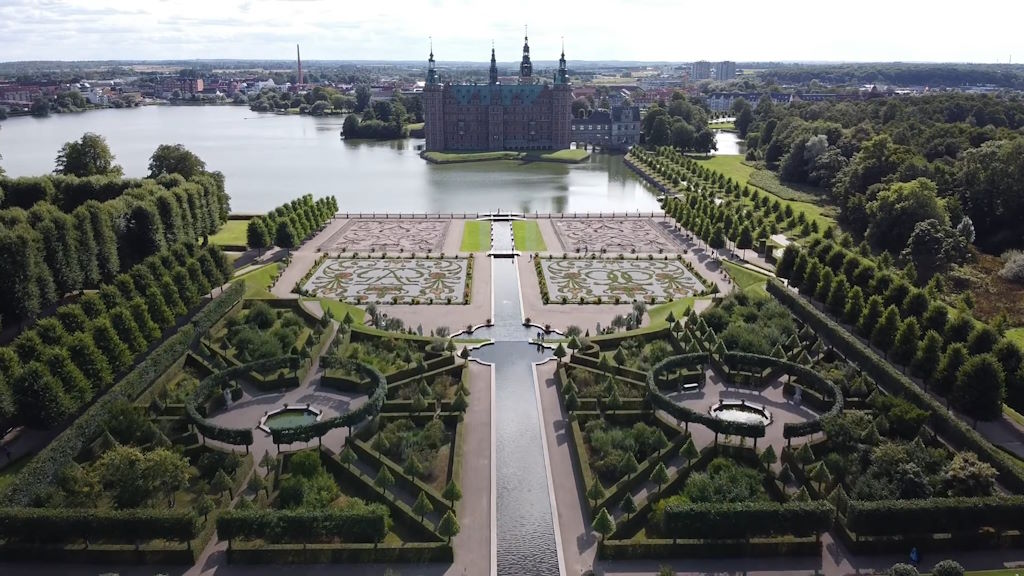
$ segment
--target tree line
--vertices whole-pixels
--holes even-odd
[[[748,124],[736,126],[747,140],[748,160],[762,161],[777,172],[782,180],[819,186],[840,209],[839,221],[856,236],[866,235],[874,248],[900,255],[918,225],[927,222],[917,241],[941,245],[967,217],[978,237],[969,239],[992,253],[1024,245],[1024,232],[1016,220],[1024,207],[1024,190],[1016,184],[1024,175],[1024,141],[1019,134],[1024,125],[1024,102],[1018,97],[999,97],[956,93],[824,103],[797,103],[781,107],[764,98],[751,110]],[[940,257],[939,266],[955,263],[963,257],[954,251]],[[886,232],[873,235],[872,225]]]
[[[261,250],[275,246],[289,250],[298,246],[315,232],[320,230],[337,212],[338,206],[336,199],[331,195],[314,201],[312,195],[308,194],[277,208],[262,216],[258,216],[250,220],[247,229],[247,247]]]
[[[973,419],[991,420],[1000,416],[1003,401],[1015,409],[1024,408],[1024,352],[990,325],[975,321],[966,311],[953,312],[926,290],[916,288],[898,272],[875,264],[863,254],[851,251],[827,239],[817,238],[805,250],[791,244],[786,247],[775,272],[809,298],[821,302],[827,310],[883,352],[889,360],[920,377],[925,384]]]
[[[72,303],[59,307],[54,315],[43,319],[17,337],[11,345],[0,349],[0,425],[22,424],[45,428],[56,426],[81,410],[98,393],[110,387],[119,375],[128,371],[135,360],[215,287],[220,286],[230,278],[231,266],[221,251],[214,246],[198,247],[192,242],[183,242],[149,257],[94,291],[83,294]]]
[[[96,167],[87,169],[77,165],[67,175],[12,180],[19,205],[0,210],[0,260],[9,266],[0,277],[0,314],[6,323],[30,320],[68,294],[96,287],[102,282],[111,282],[117,274],[148,256],[181,242],[192,242],[216,232],[227,216],[228,202],[222,174],[204,171],[205,165],[190,162],[191,153],[178,146],[161,146],[154,154],[150,166],[155,177],[139,181],[136,188]],[[113,194],[120,190],[120,194],[101,202],[97,199]],[[50,201],[74,208],[68,212]],[[104,150],[106,146],[100,137],[97,145]]]
[[[902,63],[851,63],[845,64],[811,65],[794,65],[777,67],[762,71],[757,75],[763,80],[781,84],[808,83],[815,80],[831,85],[842,84],[880,84],[957,87],[965,85],[980,85],[989,84],[1005,88],[1024,89],[1024,67],[999,64],[924,64]]]

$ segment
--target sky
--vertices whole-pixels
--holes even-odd
[[[517,61],[521,55],[523,26],[529,25],[531,53],[535,60],[556,60],[564,36],[567,60],[633,60],[686,62],[696,60],[775,61],[869,61],[1006,62],[1012,56],[1024,62],[1024,47],[1019,31],[1024,5],[1020,0],[906,0],[858,0],[852,3],[823,0],[588,0],[584,3],[553,0],[388,0],[373,3],[350,0],[0,0],[0,61],[34,60],[199,59],[208,58],[293,59],[295,43],[301,43],[304,60],[425,60],[431,35],[437,61],[486,61],[493,39],[500,62]]]

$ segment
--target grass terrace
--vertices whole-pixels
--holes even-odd
[[[470,220],[465,222],[463,234],[460,246],[460,252],[487,252],[490,248],[491,223],[487,221]]]
[[[223,225],[214,235],[210,236],[209,241],[211,244],[228,247],[235,249],[240,248],[244,250],[247,244],[247,228],[249,223],[249,219],[229,219]]]
[[[233,279],[232,283],[243,281],[246,283],[245,298],[253,299],[266,298],[273,298],[270,289],[281,271],[281,263],[274,262],[269,264],[255,268]]]
[[[722,264],[737,288],[744,292],[754,295],[761,295],[768,296],[765,287],[769,276],[762,274],[743,266],[727,261],[723,261]],[[677,313],[675,317],[680,317]]]
[[[515,249],[521,252],[542,252],[547,251],[547,247],[541,234],[538,223],[532,220],[520,220],[513,222],[513,227],[514,243]]]

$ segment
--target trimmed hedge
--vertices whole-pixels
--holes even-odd
[[[767,291],[790,310],[801,320],[826,339],[841,353],[860,367],[879,386],[890,393],[901,396],[919,408],[931,413],[929,423],[933,430],[960,447],[974,452],[998,470],[1000,483],[1015,492],[1024,492],[1024,470],[1015,458],[997,449],[979,434],[957,418],[949,414],[944,406],[921,389],[911,380],[875,353],[842,327],[773,279],[767,283]]]
[[[430,543],[408,542],[395,545],[371,544],[311,544],[307,545],[287,544],[263,544],[235,543],[227,552],[228,562],[232,564],[335,564],[358,563],[450,563],[454,561],[453,547],[447,543]]]
[[[184,542],[188,542],[199,533],[198,517],[189,510],[116,510],[25,508],[0,509],[0,540],[39,543],[62,543],[94,540],[108,542],[112,541],[128,543],[157,539]]]
[[[791,538],[782,538],[731,540],[635,540],[606,540],[598,544],[598,559],[609,560],[694,558],[727,558],[777,556],[820,556],[822,546],[820,540],[813,538]]]
[[[219,537],[230,541],[234,539],[249,540],[261,540],[272,543],[291,542],[330,542],[337,538],[347,542],[373,543],[382,541],[388,532],[387,526],[389,515],[387,508],[381,504],[369,504],[354,510],[250,510],[246,511],[232,510],[221,514],[217,521],[217,529]]]
[[[293,369],[297,367],[300,358],[296,356],[279,356],[229,368],[205,378],[199,385],[196,391],[185,405],[186,412],[191,422],[204,437],[229,444],[248,446],[254,442],[252,428],[229,428],[218,426],[208,419],[199,411],[202,406],[205,413],[206,403],[228,386],[233,380],[253,372],[278,369],[287,367]]]
[[[159,346],[119,382],[112,386],[108,393],[97,401],[29,462],[7,492],[4,499],[7,505],[18,506],[28,506],[55,482],[58,474],[87,445],[100,435],[110,407],[120,399],[134,401],[185,354],[196,338],[212,325],[244,295],[244,286],[239,284],[226,289],[193,317],[193,323],[186,324]]]
[[[848,528],[859,536],[882,535],[931,534],[937,533],[958,532],[985,527],[1000,531],[1021,529],[1024,525],[1024,497],[1017,496],[1009,497],[998,496],[981,498],[935,498],[916,500],[851,501],[846,518]]]
[[[792,502],[785,504],[770,502],[712,503],[669,505],[664,508],[664,532],[676,538],[730,539],[789,535],[801,537],[815,536],[831,528],[835,511],[826,501],[810,502]]]

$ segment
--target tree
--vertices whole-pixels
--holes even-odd
[[[920,576],[917,568],[911,565],[903,563],[896,563],[886,572],[887,576]]]
[[[602,539],[604,539],[615,531],[615,521],[604,507],[598,513],[592,524],[593,529],[601,535]]]
[[[55,173],[83,177],[101,175],[121,176],[122,170],[120,166],[113,164],[114,156],[111,152],[104,137],[93,133],[85,133],[80,140],[65,143],[57,156]]]
[[[441,536],[446,538],[450,544],[452,537],[458,535],[461,529],[458,520],[451,510],[448,510],[443,516],[438,526],[438,532]]]
[[[850,325],[857,325],[864,312],[864,302],[862,289],[858,286],[854,286],[848,293],[845,306],[843,313],[843,320]]]
[[[213,511],[215,507],[213,502],[207,494],[203,493],[198,496],[194,502],[194,508],[197,513],[203,515],[204,521],[208,521],[208,514]]]
[[[902,182],[891,185],[880,193],[866,207],[870,223],[866,235],[869,242],[876,248],[897,252],[901,251],[906,245],[917,224],[929,220],[935,220],[941,225],[949,226],[949,221],[944,204],[938,197],[935,183],[925,178],[919,178],[911,182]]]
[[[777,462],[778,459],[773,447],[769,443],[769,445],[759,456],[760,461],[766,468],[770,469],[773,464]]]
[[[951,394],[950,399],[954,406],[975,420],[993,420],[1001,417],[1005,375],[1002,368],[993,355],[986,353],[969,358],[959,370]]]
[[[101,484],[108,490],[112,491],[111,496],[114,506],[119,509],[136,508],[150,499],[155,489],[154,478],[144,473],[146,466],[146,458],[138,448],[116,445],[105,452],[95,464]]]
[[[735,119],[734,124],[739,132],[741,138],[747,138],[748,130],[754,119],[753,111],[748,103],[741,98],[733,102],[733,110],[735,114]]]
[[[902,258],[912,261],[919,273],[928,279],[935,273],[945,270],[950,266],[964,260],[968,254],[967,243],[959,233],[948,225],[932,218],[916,223],[901,253]]]
[[[798,462],[804,469],[815,461],[815,457],[809,444],[805,443],[798,448],[795,455]]]
[[[257,217],[250,220],[247,225],[247,239],[246,243],[249,248],[254,248],[258,249],[261,256],[263,250],[273,245],[273,243],[266,225],[265,218]]]
[[[27,424],[43,428],[53,427],[65,420],[71,414],[73,407],[71,400],[64,391],[60,383],[41,362],[33,361],[25,366],[13,381],[11,393],[20,419]]]
[[[659,116],[654,121],[648,139],[648,143],[655,146],[660,146],[669,145],[672,140],[671,127],[669,122],[665,116]]]
[[[942,489],[949,497],[966,497],[971,498],[989,496],[994,493],[997,471],[989,464],[979,460],[974,452],[958,452],[946,467],[942,481]]]
[[[264,477],[255,472],[248,480],[247,485],[248,490],[256,494],[263,490],[268,490],[268,485]]]
[[[662,487],[669,479],[667,470],[662,462],[659,462],[652,472],[651,477],[651,481],[655,482],[658,486],[660,491]]]
[[[892,349],[893,360],[897,363],[905,366],[909,365],[919,350],[920,329],[916,318],[911,316],[902,323],[896,336]]]
[[[446,486],[441,495],[445,500],[449,501],[450,508],[454,508],[456,502],[460,501],[462,497],[461,491],[457,484],[452,479]]]
[[[433,511],[433,506],[430,501],[426,496],[425,492],[421,491],[420,492],[412,508],[413,512],[419,516],[422,523],[424,516]]]
[[[839,315],[843,313],[845,308],[849,303],[848,297],[849,293],[849,285],[845,276],[839,275],[832,283],[831,289],[827,297],[827,305],[833,314]]]
[[[150,178],[155,178],[163,174],[178,174],[188,180],[205,172],[207,166],[198,156],[187,149],[181,144],[168,145],[162,144],[157,147],[150,159],[149,166]]]
[[[118,336],[109,320],[104,318],[93,321],[90,327],[89,332],[96,346],[103,354],[114,374],[120,373],[127,369],[132,359],[132,355],[128,347]]]
[[[49,115],[50,111],[50,103],[44,98],[41,97],[34,100],[30,108],[31,116],[41,117],[45,117]]]
[[[344,119],[342,127],[342,132],[346,139],[356,139],[360,137],[360,120],[357,114],[349,114]]]
[[[942,347],[943,343],[942,338],[938,333],[933,330],[929,330],[925,335],[923,339],[918,346],[916,354],[912,362],[912,368],[923,380],[927,385],[938,371],[940,362],[942,358]]]
[[[887,357],[892,350],[898,332],[900,328],[900,319],[898,309],[894,306],[890,306],[886,310],[878,324],[874,328],[871,333],[871,343],[879,349],[883,351]]]
[[[560,364],[562,360],[568,354],[565,348],[562,343],[559,343],[555,350],[553,354],[557,359]]]
[[[965,572],[964,567],[955,561],[946,559],[939,562],[934,566],[931,572],[932,576],[964,576]]]
[[[681,454],[687,461],[687,466],[692,468],[692,461],[700,457],[700,452],[696,447],[693,441],[692,437],[689,437],[681,450]]]
[[[299,240],[298,234],[289,219],[282,219],[276,224],[274,244],[279,247],[288,250],[297,247]]]
[[[592,506],[596,506],[598,502],[606,496],[606,493],[600,481],[595,478],[591,485],[587,488],[586,493],[587,498],[592,501]]]
[[[819,494],[823,491],[825,485],[831,482],[832,479],[827,467],[822,462],[818,462],[808,470],[810,478],[816,482]]]
[[[638,506],[630,493],[626,492],[619,504],[620,510],[627,515],[627,520],[635,513],[638,511]]]
[[[230,499],[234,499],[233,490],[233,486],[231,480],[227,475],[223,469],[219,469],[215,475],[211,484],[211,488],[217,493],[221,494],[227,491]]]
[[[187,486],[191,474],[190,463],[182,456],[166,449],[161,448],[148,452],[145,456],[146,463],[144,474],[150,477],[155,489],[164,495],[167,499],[169,508],[174,506],[174,494]]]
[[[355,87],[355,93],[356,102],[355,111],[358,112],[362,112],[366,109],[370,102],[371,96],[371,92],[369,86],[361,84]]]

